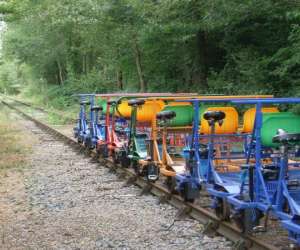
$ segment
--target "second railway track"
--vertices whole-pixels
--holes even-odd
[[[286,241],[284,237],[278,242],[274,242],[274,235],[278,236],[276,231],[268,235],[264,236],[259,234],[254,236],[250,235],[243,235],[235,226],[230,223],[219,220],[209,208],[208,210],[209,203],[204,200],[208,200],[205,193],[201,194],[204,201],[204,203],[197,202],[194,204],[184,202],[181,197],[171,194],[165,186],[161,182],[153,183],[149,183],[142,178],[135,175],[134,172],[129,169],[124,169],[117,165],[115,165],[111,159],[99,159],[94,151],[86,151],[84,147],[78,144],[76,140],[72,138],[70,134],[62,132],[61,130],[47,124],[43,121],[26,112],[21,107],[23,103],[12,101],[14,100],[6,101],[2,100],[2,103],[21,114],[27,119],[35,123],[39,127],[71,146],[86,153],[109,168],[121,177],[127,179],[127,185],[135,184],[141,187],[141,193],[151,193],[159,197],[160,202],[167,202],[178,208],[177,216],[179,217],[188,215],[205,225],[205,232],[211,235],[221,235],[232,241],[234,244],[233,248],[238,249],[285,249],[288,245],[288,241]]]

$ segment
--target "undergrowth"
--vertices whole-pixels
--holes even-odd
[[[16,118],[11,117],[11,115],[7,112],[6,108],[0,106],[0,142],[1,140],[0,147],[0,171],[12,168],[22,169],[26,163],[26,156],[31,150],[30,146],[31,138],[29,138],[29,135],[26,135],[13,123]]]

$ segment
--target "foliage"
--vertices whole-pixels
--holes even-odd
[[[33,86],[35,91],[42,88],[47,99],[58,99],[57,103],[69,103],[71,94],[81,92],[106,92],[118,90],[131,91],[141,90],[158,91],[196,91],[200,93],[241,93],[245,94],[266,93],[281,96],[294,95],[300,92],[299,74],[300,46],[300,6],[297,1],[283,0],[216,0],[212,1],[196,0],[100,0],[46,0],[42,1],[28,0],[7,0],[5,4],[0,6],[0,12],[4,13],[9,27],[4,37],[3,66],[0,71],[0,90],[9,89],[16,83],[22,83],[27,91]],[[25,69],[17,70],[20,66],[29,69],[30,74],[16,73]]]

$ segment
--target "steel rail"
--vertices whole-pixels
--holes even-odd
[[[0,94],[2,97],[7,98],[11,100],[27,107],[32,108],[45,113],[51,113],[57,116],[59,116],[65,119],[70,122],[75,122],[78,120],[73,118],[67,116],[66,113],[59,111],[52,111],[44,108],[38,107],[37,108],[34,104],[25,102],[17,99],[15,99],[9,96],[3,95],[5,94]]]
[[[245,235],[231,223],[222,221],[213,213],[204,208],[184,201],[180,196],[172,194],[163,186],[156,183],[149,183],[143,178],[136,175],[131,169],[123,168],[113,163],[112,159],[102,159],[97,156],[96,152],[87,150],[83,145],[77,143],[75,139],[65,135],[56,129],[42,122],[27,114],[18,108],[2,100],[1,101],[2,103],[11,109],[15,110],[25,118],[35,123],[38,127],[76,149],[86,153],[94,159],[114,171],[119,175],[125,177],[130,182],[142,188],[142,192],[149,192],[156,196],[158,196],[161,202],[165,201],[171,204],[175,207],[179,209],[178,214],[184,214],[189,216],[206,225],[207,233],[219,234],[232,241],[234,244],[235,249],[243,249],[274,250],[278,248],[268,243],[249,235]]]

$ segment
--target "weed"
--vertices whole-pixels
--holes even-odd
[[[31,149],[28,143],[32,141],[29,137],[29,135],[25,135],[15,123],[14,125],[15,118],[10,115],[5,107],[0,107],[0,170],[5,170],[11,168],[21,168],[25,166],[26,160],[26,154],[30,152]]]

